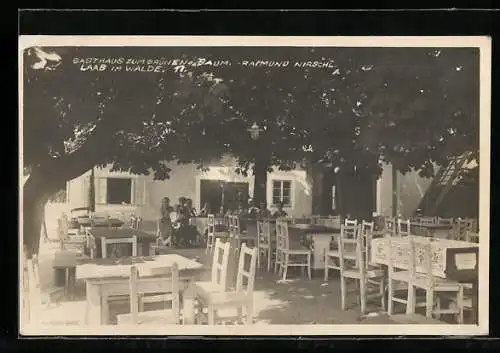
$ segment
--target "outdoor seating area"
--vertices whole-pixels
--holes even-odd
[[[445,334],[487,332],[488,243],[489,147],[480,110],[479,81],[484,55],[477,47],[419,46],[401,40],[397,46],[303,44],[273,46],[259,40],[252,45],[174,45],[84,45],[23,48],[23,90],[22,221],[20,241],[22,245],[22,328],[43,325],[56,334],[65,327],[90,328],[87,332],[150,333],[157,327],[162,332],[213,334],[223,325],[234,325],[234,333],[252,334],[254,327],[270,325],[309,326],[298,334],[358,334],[350,325],[375,325],[371,334],[394,330],[386,325],[445,324]],[[404,333],[419,334],[425,328],[397,326]]]
[[[477,322],[477,280],[478,232],[474,220],[411,219],[405,220],[386,217],[382,222],[315,216],[308,219],[281,218],[245,220],[245,231],[240,230],[240,218],[236,216],[220,217],[211,214],[191,220],[197,225],[204,247],[182,249],[158,244],[157,232],[142,232],[135,222],[123,222],[122,226],[95,227],[84,222],[78,229],[70,230],[64,215],[59,220],[58,242],[51,243],[52,253],[25,261],[25,310],[31,322],[43,318],[50,325],[115,325],[127,327],[131,325],[205,325],[226,324],[239,325],[272,324],[351,323],[426,323],[470,324]],[[50,288],[40,283],[42,277],[49,281],[54,276]]]

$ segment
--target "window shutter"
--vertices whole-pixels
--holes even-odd
[[[106,178],[96,178],[96,200],[98,204],[106,204],[107,202],[107,182]]]
[[[145,201],[145,182],[144,178],[139,177],[132,180],[132,185],[134,192],[134,198],[133,203],[136,205],[144,205]]]

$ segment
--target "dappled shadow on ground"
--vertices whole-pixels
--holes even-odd
[[[256,321],[262,321],[272,324],[357,324],[363,321],[356,303],[356,295],[348,296],[347,310],[341,310],[340,289],[339,280],[335,278],[325,282],[320,278],[307,279],[298,275],[284,281],[273,274],[258,274],[256,285],[256,291],[254,300]],[[372,310],[378,310],[375,306]]]
[[[317,277],[309,280],[296,270],[290,269],[288,280],[284,281],[273,272],[269,273],[264,270],[257,270],[254,294],[254,321],[256,325],[265,324],[395,324],[385,315],[380,313],[379,302],[368,306],[368,310],[376,314],[362,317],[355,293],[350,294],[347,301],[347,310],[341,310],[341,297],[340,284],[337,273],[333,272],[331,277],[327,282],[323,282],[322,273]],[[60,299],[61,305],[75,305],[79,307],[85,307],[85,281],[77,281],[73,297]],[[204,249],[186,249],[184,250],[172,250],[172,252],[200,262],[210,267],[212,258],[211,254],[207,254]],[[130,312],[128,300],[121,300],[110,304],[110,324],[116,323],[116,315]],[[53,284],[51,262],[45,255],[40,263],[44,278],[43,288],[48,288]],[[228,270],[228,287],[234,287],[236,282],[237,264],[237,256],[232,253]],[[230,321],[236,316],[236,310],[224,310],[219,312],[219,316]],[[145,310],[160,309],[165,304],[161,303],[146,305]],[[199,279],[210,280],[210,271],[206,271]],[[76,304],[64,304],[65,300]]]

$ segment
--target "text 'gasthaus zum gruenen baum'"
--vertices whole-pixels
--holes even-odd
[[[171,70],[178,72],[182,72],[191,68],[199,68],[204,67],[221,68],[225,67],[238,66],[250,68],[288,68],[303,69],[307,68],[320,69],[331,69],[335,67],[333,60],[292,61],[254,60],[242,60],[235,62],[230,60],[216,59],[209,59],[199,58],[195,60],[174,59],[160,58],[138,58],[126,57],[108,58],[90,57],[82,58],[74,57],[73,64],[78,65],[80,71],[97,72],[111,71],[114,72],[123,72],[162,73]]]

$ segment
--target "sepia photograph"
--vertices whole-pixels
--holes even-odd
[[[488,335],[489,269],[491,41],[488,37],[276,37],[216,36],[19,36],[19,224],[19,331],[20,336],[152,335],[159,336],[208,335]]]

